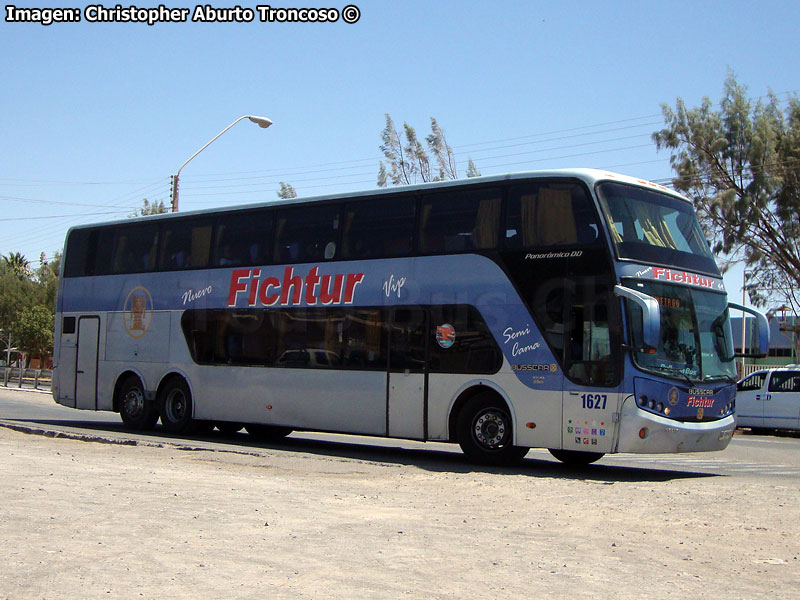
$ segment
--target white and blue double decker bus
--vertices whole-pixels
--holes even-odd
[[[128,427],[147,431],[160,420],[164,430],[175,433],[242,428],[263,439],[277,439],[299,429],[459,443],[469,459],[486,465],[518,462],[531,447],[547,448],[562,461],[587,463],[613,452],[659,453],[720,450],[728,445],[735,426],[735,366],[727,297],[723,282],[689,201],[664,187],[608,172],[576,169],[486,177],[351,194],[275,202],[232,209],[154,216],[70,229],[65,248],[56,315],[54,397],[59,404],[80,409],[116,411]],[[753,352],[765,352],[768,341],[764,316],[756,313]]]

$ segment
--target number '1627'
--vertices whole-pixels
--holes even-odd
[[[581,395],[583,409],[593,409],[602,410],[606,408],[607,400],[607,394],[592,394],[588,393]]]

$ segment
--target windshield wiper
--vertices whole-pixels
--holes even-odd
[[[689,377],[684,370],[673,367],[658,367],[661,371],[669,375],[679,376],[686,380],[690,386],[694,385],[700,379],[694,380]]]
[[[725,381],[729,383],[736,384],[738,380],[728,375],[721,375],[719,376],[710,376],[704,377],[702,381],[706,382],[715,381]]]

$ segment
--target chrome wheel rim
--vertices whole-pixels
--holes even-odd
[[[508,434],[510,430],[507,421],[507,416],[501,411],[497,409],[488,409],[478,414],[473,423],[473,435],[477,443],[482,447],[488,450],[497,450],[504,446],[508,439]]]

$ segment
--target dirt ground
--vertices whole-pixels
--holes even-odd
[[[608,478],[556,468],[478,470],[454,460],[404,463],[287,450],[191,451],[174,446],[122,445],[29,435],[0,426],[0,598],[530,598],[662,598],[666,597],[797,598],[800,581],[800,490],[772,479],[664,475]]]

